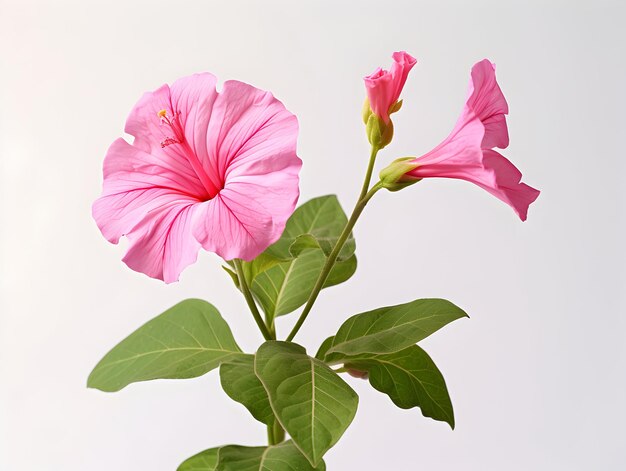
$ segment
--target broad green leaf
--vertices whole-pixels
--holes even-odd
[[[290,440],[276,445],[267,447],[250,447],[231,445],[210,449],[200,453],[188,459],[179,466],[178,471],[325,471],[325,465],[322,461],[317,468],[312,467],[307,460]]]
[[[267,253],[279,259],[286,259],[296,256],[305,249],[317,246],[327,255],[331,252],[347,222],[347,218],[335,194],[312,199],[297,208],[287,222],[284,232],[279,240],[267,249]],[[339,260],[344,260],[352,256],[356,247],[354,239],[351,234],[339,255]]]
[[[294,343],[275,341],[268,341],[260,347],[255,357],[255,372],[267,391],[272,408],[280,423],[312,465],[317,466],[326,452],[337,442],[354,418],[358,403],[358,396],[337,374],[321,361],[308,356],[304,348]]]
[[[424,416],[448,423],[453,430],[455,426],[453,408],[443,376],[428,354],[416,344],[403,350],[388,354],[378,355],[366,354],[343,358],[345,367],[368,372],[371,385],[376,389],[388,395],[396,406],[405,409],[416,407],[420,408]]]
[[[224,390],[230,398],[242,404],[248,409],[255,419],[267,425],[273,425],[275,420],[266,391],[254,371],[254,355],[242,355],[222,363],[220,367],[220,378],[222,386]]]
[[[216,448],[208,449],[197,454],[189,458],[179,465],[177,471],[218,471],[218,463],[220,450],[225,447],[218,447]]]
[[[280,263],[257,275],[251,286],[251,290],[270,319],[292,312],[306,302],[312,290],[326,261],[326,257],[320,249],[305,251],[297,258],[287,262]],[[343,282],[350,278],[356,270],[356,256],[352,255],[349,259],[335,264],[324,286],[329,287]]]
[[[385,354],[400,351],[420,341],[454,320],[468,316],[465,312],[450,302],[442,299],[421,299],[395,306],[385,307],[353,316],[342,325],[328,347],[324,358],[326,362],[333,363],[339,361],[340,356],[367,353]]]
[[[215,307],[205,301],[197,299],[188,299],[174,306],[142,326],[113,348],[95,367],[88,379],[88,387],[110,392],[117,391],[134,382],[168,378],[190,378],[200,376],[217,367],[223,361],[242,354],[234,339],[230,329]]]

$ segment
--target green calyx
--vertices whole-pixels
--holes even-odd
[[[413,157],[404,157],[395,160],[381,171],[379,175],[382,186],[390,191],[398,191],[421,180],[421,178],[417,178],[406,174],[419,166]]]
[[[393,124],[391,120],[387,123],[373,113],[371,113],[368,118],[366,125],[366,132],[369,141],[372,146],[380,150],[390,143],[393,137]]]

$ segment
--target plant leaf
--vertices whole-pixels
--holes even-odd
[[[337,374],[321,361],[308,356],[304,348],[294,343],[275,341],[268,341],[260,347],[255,357],[255,372],[267,391],[273,411],[281,424],[313,466],[318,465],[326,452],[338,441],[353,419],[358,405],[358,396]]]
[[[220,369],[220,378],[223,389],[231,399],[242,404],[248,409],[255,419],[269,426],[274,424],[275,420],[274,414],[271,408],[267,394],[262,384],[254,372],[254,355],[242,355],[231,359],[221,364]]]
[[[306,302],[327,259],[320,249],[303,252],[299,257],[287,262],[280,263],[257,275],[251,286],[251,290],[267,315],[271,319],[292,312]],[[352,255],[349,259],[335,264],[324,286],[328,287],[344,282],[354,274],[357,265],[356,256]]]
[[[420,408],[424,416],[448,423],[453,430],[455,425],[453,408],[443,376],[429,355],[416,344],[403,350],[388,354],[347,357],[343,360],[345,367],[368,372],[370,384],[379,391],[388,395],[396,406],[405,409],[416,407]]]
[[[326,345],[327,349],[324,360],[329,363],[336,363],[342,356],[366,353],[384,354],[396,352],[404,349],[420,341],[454,320],[468,316],[465,312],[450,302],[442,299],[420,299],[411,302],[394,306],[385,307],[353,316],[344,322],[333,339],[331,344]]]
[[[234,339],[230,329],[215,307],[205,301],[197,299],[187,299],[174,306],[142,326],[113,348],[95,367],[88,379],[88,387],[110,392],[117,391],[134,382],[168,378],[190,378],[200,376],[217,367],[221,362],[242,354]]]
[[[334,336],[331,336],[324,340],[322,344],[320,346],[317,353],[316,352],[315,358],[316,358],[323,361],[329,348],[332,346],[334,340]]]
[[[177,471],[218,471],[218,463],[220,451],[223,447],[214,448],[205,450],[189,458],[179,465]]]
[[[325,255],[329,255],[347,223],[347,218],[335,194],[312,199],[297,208],[287,222],[285,229],[279,241],[268,248],[265,252],[279,259],[286,259],[298,256],[303,250],[317,246],[323,251]],[[353,236],[351,234],[339,255],[338,260],[346,260],[354,253],[356,246]]]
[[[206,450],[188,459],[178,467],[178,471],[325,471],[325,465],[322,461],[319,466],[315,468],[310,465],[308,461],[294,445],[292,441],[287,441],[276,445],[267,447],[249,447],[232,445]]]

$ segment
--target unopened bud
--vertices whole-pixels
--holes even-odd
[[[348,368],[346,371],[350,376],[361,379],[368,379],[369,375],[369,372],[365,371],[358,370],[353,368]]]
[[[417,168],[419,165],[413,157],[407,157],[394,160],[393,162],[382,170],[379,175],[382,186],[390,191],[398,191],[421,180],[420,178],[409,175],[407,173]]]

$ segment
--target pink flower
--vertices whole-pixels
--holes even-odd
[[[428,153],[412,161],[418,167],[406,173],[406,176],[421,178],[440,177],[461,179],[474,183],[511,206],[522,220],[526,220],[528,207],[539,195],[539,191],[521,182],[522,174],[511,162],[491,148],[507,148],[509,139],[505,115],[508,111],[508,106],[503,94],[496,81],[495,74],[495,65],[486,59],[472,67],[468,98],[462,113],[450,135],[440,144]]]
[[[392,55],[394,62],[389,72],[379,68],[372,74],[364,78],[368,98],[372,112],[386,123],[389,123],[389,110],[399,99],[400,95],[405,84],[409,73],[412,68],[416,63],[416,59],[404,51],[396,52]]]
[[[207,72],[179,79],[170,87],[166,85],[143,95],[128,117],[124,130],[135,137],[133,145],[120,138],[113,142],[105,157],[103,193],[93,204],[93,215],[103,235],[114,244],[125,234],[130,243],[123,260],[130,268],[169,283],[177,280],[183,269],[196,261],[200,246],[228,260],[239,258],[250,261],[279,238],[295,206],[299,193],[297,177],[302,163],[296,154],[298,121],[272,94],[238,81],[226,81],[220,94],[215,90],[216,78]]]

